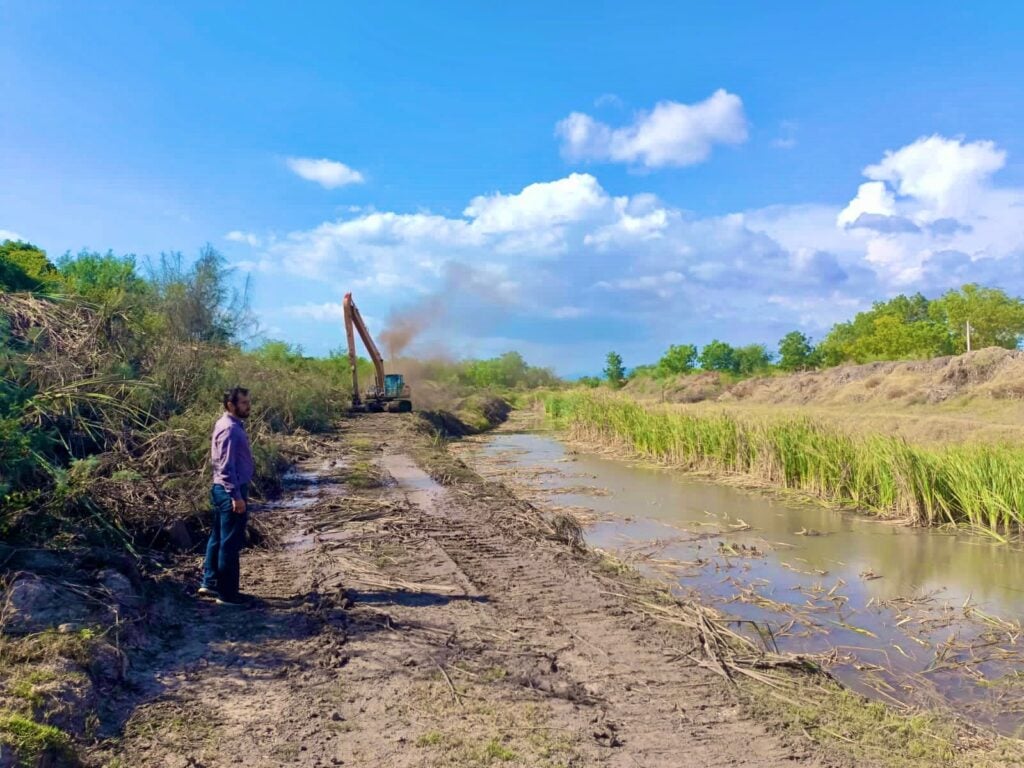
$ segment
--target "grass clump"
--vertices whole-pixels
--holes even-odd
[[[1011,446],[972,444],[932,448],[916,446],[897,436],[847,434],[807,418],[790,416],[773,419],[741,419],[723,412],[703,414],[684,413],[657,406],[644,406],[621,396],[581,391],[549,393],[545,399],[545,410],[550,417],[582,438],[618,444],[643,457],[691,470],[709,470],[746,475],[773,486],[799,491],[838,505],[846,505],[887,517],[898,517],[929,525],[953,524],[970,526],[998,537],[1021,533],[1024,526],[1024,450]]]
[[[70,741],[68,735],[54,726],[38,723],[26,716],[11,712],[0,711],[0,741],[13,749],[22,765],[33,765],[47,752],[67,756],[70,752]]]
[[[951,768],[982,768],[1019,765],[1024,761],[1024,747],[1020,741],[973,731],[952,719],[936,713],[906,712],[869,700],[830,681],[801,685],[783,695],[759,683],[744,683],[741,688],[747,705],[759,718],[778,723],[794,733],[847,754],[858,764],[866,762],[892,768],[931,768],[936,765]]]

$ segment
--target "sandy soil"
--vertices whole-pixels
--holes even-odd
[[[727,682],[695,662],[693,637],[656,625],[608,587],[610,578],[563,543],[538,538],[522,524],[522,502],[439,455],[446,451],[412,428],[413,416],[379,414],[353,419],[319,445],[283,504],[258,513],[279,544],[243,553],[243,588],[260,599],[248,610],[220,607],[182,596],[152,611],[152,646],[132,664],[128,688],[105,705],[123,729],[93,756],[97,765],[119,766],[629,766],[820,766],[841,765],[807,740],[785,737],[749,717]],[[194,577],[200,565],[197,557],[189,566]]]

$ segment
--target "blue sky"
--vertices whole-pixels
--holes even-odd
[[[378,332],[404,307],[432,320],[411,351],[489,356],[513,347],[566,375],[597,370],[611,346],[633,364],[654,360],[669,342],[776,342],[785,331],[798,327],[816,336],[878,297],[904,291],[937,292],[970,278],[1024,293],[1024,11],[1015,3],[517,3],[504,8],[482,3],[65,3],[0,1],[0,235],[20,235],[56,255],[85,248],[143,255],[175,250],[192,254],[209,241],[253,280],[253,301],[265,331],[319,355],[341,344],[339,297],[350,289]]]

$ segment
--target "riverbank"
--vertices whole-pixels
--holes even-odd
[[[788,653],[810,654],[847,687],[898,708],[940,709],[1012,736],[1024,726],[1018,670],[1024,663],[1020,647],[1020,584],[1024,574],[1024,554],[985,537],[887,523],[787,497],[747,489],[644,462],[619,458],[610,451],[566,440],[537,414],[520,412],[495,432],[454,444],[451,449],[485,477],[513,488],[517,496],[551,512],[568,512],[584,522],[585,541],[662,584],[681,599],[707,606],[737,620],[738,631]]]
[[[711,471],[738,476],[766,486],[789,490],[839,506],[852,508],[888,518],[929,525],[964,525],[999,538],[1020,538],[1022,527],[1020,512],[1024,507],[1024,451],[1009,445],[966,444],[932,448],[916,446],[896,436],[851,434],[804,417],[786,415],[770,418],[747,418],[724,410],[707,413],[681,412],[668,406],[641,404],[626,396],[580,390],[547,394],[543,401],[546,413],[578,439],[610,445],[640,457],[688,470]]]
[[[234,612],[191,598],[202,557],[190,554],[158,584],[149,585],[139,620],[120,639],[121,675],[81,705],[78,713],[89,726],[76,741],[86,766],[290,765],[501,766],[852,766],[1012,765],[1023,753],[1010,741],[927,715],[909,717],[842,690],[800,660],[761,652],[729,633],[727,624],[698,604],[680,602],[623,564],[582,548],[572,519],[527,504],[502,484],[486,481],[458,460],[415,415],[375,414],[342,421],[337,431],[311,441],[282,501],[256,512],[266,532],[266,546],[243,553],[243,587],[259,599],[252,609]],[[49,682],[27,679],[27,694],[46,699]]]

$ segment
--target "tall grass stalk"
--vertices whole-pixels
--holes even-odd
[[[935,449],[911,445],[901,437],[882,435],[863,436],[848,434],[807,418],[741,419],[726,413],[688,414],[662,407],[641,405],[623,396],[590,392],[552,392],[543,399],[547,415],[578,437],[619,445],[645,458],[691,470],[709,470],[743,474],[773,486],[800,491],[838,505],[851,506],[886,517],[903,518],[920,524],[935,525],[953,523],[1002,534],[1021,534],[1024,524],[1024,450],[1011,446],[968,444]]]

